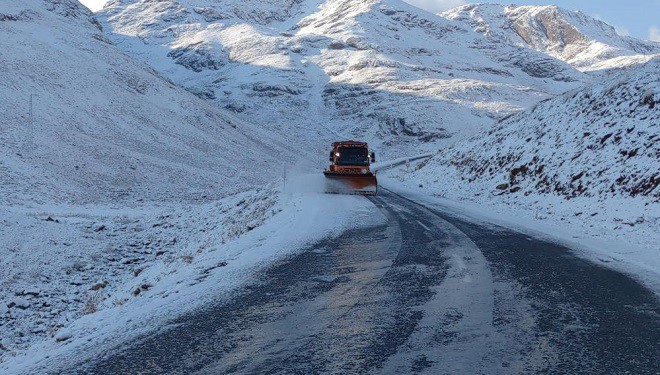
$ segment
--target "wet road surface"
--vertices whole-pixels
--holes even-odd
[[[660,300],[630,277],[574,256],[567,248],[494,226],[482,227],[429,209],[384,190],[371,201],[387,216],[387,224],[374,228],[347,232],[338,238],[322,242],[264,272],[258,282],[242,290],[233,299],[174,321],[171,328],[128,344],[98,361],[71,371],[76,373],[115,374],[367,374],[423,373],[434,374],[515,374],[519,373],[660,374]]]

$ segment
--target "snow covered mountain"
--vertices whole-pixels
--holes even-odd
[[[475,31],[504,42],[531,48],[567,62],[584,71],[590,71],[608,68],[620,67],[645,61],[653,54],[660,54],[660,44],[638,40],[634,38],[618,35],[614,27],[578,11],[571,11],[554,6],[525,6],[490,4],[470,4],[447,11],[441,16],[466,24]]]
[[[636,232],[625,240],[642,239],[645,246],[657,246],[660,198],[658,162],[660,155],[660,77],[660,58],[655,58],[646,64],[622,71],[589,86],[540,103],[532,108],[502,121],[491,130],[443,151],[405,178],[421,185],[433,193],[498,206],[507,205],[519,211],[533,210],[537,218],[560,217],[562,221],[576,221],[603,228],[610,234],[628,230]]]
[[[527,107],[540,100],[579,86],[586,76],[566,63],[535,50],[501,42],[474,32],[460,23],[428,13],[398,0],[344,0],[306,1],[280,0],[261,1],[251,0],[168,0],[164,1],[122,0],[108,3],[99,16],[106,30],[106,35],[133,56],[147,62],[164,75],[195,93],[275,133],[291,135],[310,145],[336,138],[361,138],[376,144],[386,156],[434,148],[447,137],[472,133],[490,125],[497,119]]]
[[[274,177],[271,166],[278,163],[274,155],[287,152],[277,138],[254,129],[175,85],[146,65],[135,61],[104,37],[100,25],[87,9],[74,0],[0,2],[0,104],[0,172],[0,204],[11,204],[22,201],[49,202],[106,202],[127,199],[197,199],[223,195],[255,184],[260,185]],[[265,167],[245,170],[247,165]]]

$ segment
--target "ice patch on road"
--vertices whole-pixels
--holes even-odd
[[[492,326],[494,298],[493,278],[487,261],[477,246],[461,231],[449,223],[439,218],[430,224],[430,230],[443,233],[448,236],[448,244],[442,247],[442,256],[449,258],[447,273],[442,283],[433,288],[434,297],[422,307],[423,317],[418,324],[416,330],[398,352],[385,361],[382,368],[384,373],[409,373],[409,365],[415,362],[415,358],[421,354],[428,358],[433,358],[433,363],[428,363],[434,374],[441,366],[444,373],[477,373],[480,368],[484,368],[483,363],[493,356],[496,349],[489,344],[505,341]],[[442,324],[438,326],[438,314],[442,314]]]

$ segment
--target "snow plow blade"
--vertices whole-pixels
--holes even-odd
[[[371,174],[354,174],[336,173],[325,171],[324,174],[326,178],[326,193],[335,194],[364,195],[376,195],[377,191],[377,179],[375,175]]]

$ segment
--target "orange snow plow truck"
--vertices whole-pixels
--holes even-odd
[[[369,152],[368,146],[366,142],[346,141],[332,143],[332,149],[329,159],[331,163],[328,170],[323,171],[326,178],[326,193],[347,194],[376,195],[377,191],[377,179],[374,173],[370,169],[370,163],[375,162],[375,153]]]

